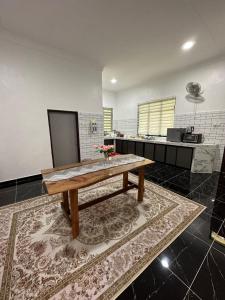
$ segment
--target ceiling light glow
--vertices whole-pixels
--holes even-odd
[[[117,83],[117,79],[116,78],[112,78],[111,81],[112,84],[116,84]]]
[[[161,263],[164,268],[169,268],[169,262],[168,258],[164,257],[166,258],[161,259]]]
[[[185,42],[182,46],[182,48],[184,51],[189,50],[195,45],[195,41],[189,41]]]

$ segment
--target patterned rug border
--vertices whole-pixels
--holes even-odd
[[[151,264],[153,260],[177,238],[205,209],[204,206],[185,197],[164,188],[154,183],[145,180],[145,187],[150,190],[151,186],[152,186],[165,192],[173,197],[187,201],[196,205],[197,207],[194,213],[186,219],[180,224],[160,242],[153,249],[154,251],[148,253],[116,282],[101,295],[98,299],[115,299],[120,294]],[[90,262],[66,277],[55,287],[40,294],[37,299],[49,299],[49,297],[53,296],[58,292],[69,284],[73,279],[78,277],[89,269],[95,264],[103,259],[148,227],[158,219],[162,217],[179,205],[175,200],[168,199],[174,204],[141,226],[124,238],[102,253]],[[10,268],[11,270],[9,259],[13,253],[14,247],[13,242],[15,238],[16,230],[17,217],[21,211],[19,210],[13,213],[12,224],[9,237],[7,256],[5,267],[7,267],[6,276],[3,276],[2,281],[2,285],[4,288],[4,292],[2,295],[8,296],[10,287],[5,284],[10,273]],[[45,198],[49,197],[47,194],[30,199],[28,199],[22,202],[8,205],[1,208],[0,209],[1,210],[22,205],[26,202],[33,203],[33,206],[25,208],[26,211],[34,208],[38,208],[38,206],[49,205],[49,203],[56,203],[61,202],[61,199],[56,199],[40,204],[35,205],[36,199]],[[86,188],[79,192],[81,193],[86,192],[95,188]],[[154,193],[162,197],[167,198],[164,194],[158,193],[154,189]],[[129,174],[130,177],[137,181],[137,175]],[[108,182],[104,182],[98,186],[103,186],[109,184]],[[115,182],[120,180],[118,179],[113,181]]]

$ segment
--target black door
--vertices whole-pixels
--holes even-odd
[[[116,143],[116,152],[121,154],[122,152],[122,140],[118,140],[117,138]]]
[[[166,146],[161,144],[156,144],[155,147],[155,156],[154,156],[156,161],[164,163],[162,162],[165,162],[165,158]]]
[[[135,154],[135,142],[133,141],[128,141],[128,149],[127,153],[130,154]]]
[[[190,147],[177,147],[177,155],[176,164],[178,167],[182,167],[187,169],[191,169],[192,159],[193,153],[193,149]]]
[[[149,159],[154,160],[154,151],[155,145],[151,143],[147,143],[146,141],[144,151],[144,157]]]
[[[144,144],[146,143],[142,142],[136,142],[136,155],[141,156],[143,157],[144,155]]]
[[[175,165],[176,163],[176,159],[177,147],[175,146],[167,146],[166,149],[166,163],[168,164]]]
[[[123,154],[127,154],[128,152],[128,141],[124,140],[122,142],[122,152]]]

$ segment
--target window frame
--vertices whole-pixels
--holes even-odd
[[[103,107],[103,129],[104,133],[106,132],[108,133],[113,131],[113,108],[111,107]],[[111,131],[105,131],[105,110],[110,110],[111,112],[111,116],[110,114],[111,118]]]
[[[168,97],[160,99],[156,99],[143,102],[142,103],[138,103],[137,116],[137,133],[138,135],[142,135],[144,134],[139,134],[139,107],[143,105],[159,102],[167,101],[169,100],[173,100],[175,101],[174,108],[174,117],[175,115],[176,99],[176,97],[174,96],[170,96],[172,97]],[[145,133],[151,136],[165,137],[168,135],[155,134]],[[149,123],[149,113],[148,115],[148,125]],[[149,127],[148,128],[149,130]]]

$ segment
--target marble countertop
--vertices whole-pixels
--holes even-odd
[[[137,138],[133,138],[113,137],[109,137],[108,136],[104,137],[105,140],[110,139],[128,140],[129,141],[143,142],[157,144],[162,144],[178,146],[190,147],[194,148],[201,147],[211,146],[214,147],[218,146],[216,144],[202,143],[200,144],[177,142],[164,141],[155,139],[156,140],[152,140]]]

